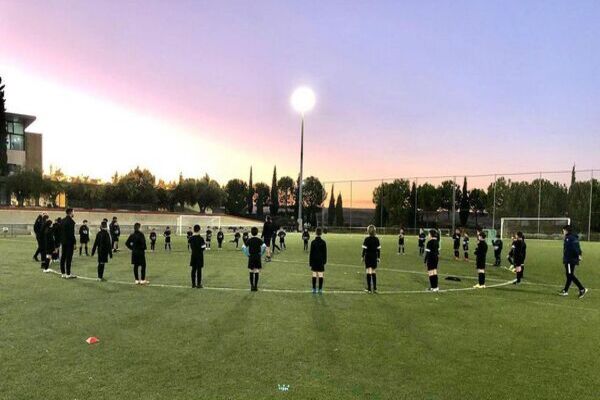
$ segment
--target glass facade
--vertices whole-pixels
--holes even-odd
[[[25,150],[25,141],[23,124],[19,122],[7,122],[7,148],[10,150]]]

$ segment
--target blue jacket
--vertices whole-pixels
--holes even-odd
[[[578,236],[575,234],[567,234],[564,239],[563,254],[563,264],[579,265],[579,258],[582,254]]]

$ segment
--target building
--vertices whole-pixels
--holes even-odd
[[[30,169],[36,169],[42,172],[42,135],[37,133],[26,132],[27,128],[36,120],[36,117],[27,115],[11,113],[6,112],[7,130],[7,154],[9,175],[23,168]]]

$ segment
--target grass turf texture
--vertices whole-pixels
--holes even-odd
[[[119,252],[106,267],[106,284],[84,279],[63,280],[54,274],[43,274],[31,259],[34,243],[30,238],[0,238],[0,399],[9,399],[395,399],[565,399],[597,399],[600,394],[599,359],[600,299],[593,288],[600,288],[600,244],[583,243],[584,260],[577,272],[583,283],[592,289],[585,299],[577,300],[574,287],[567,299],[556,295],[564,281],[560,242],[529,240],[524,285],[432,294],[423,292],[429,283],[413,237],[407,238],[407,256],[397,256],[396,237],[382,237],[382,259],[378,273],[379,296],[360,293],[365,283],[360,257],[362,237],[357,235],[326,235],[330,257],[325,276],[325,295],[310,295],[310,274],[300,238],[293,233],[287,237],[288,249],[264,267],[260,280],[261,293],[249,292],[246,258],[228,242],[221,252],[214,248],[205,254],[204,289],[191,289],[185,239],[175,238],[171,254],[161,250],[147,254],[149,287],[134,286],[128,251]],[[444,238],[440,273],[464,277],[460,283],[440,279],[441,289],[469,288],[477,282],[474,264],[451,260],[451,242]],[[96,277],[96,258],[75,256],[73,270],[79,276]],[[515,276],[507,270],[488,267],[488,285],[503,284]],[[100,337],[100,344],[88,345],[83,341],[90,336]],[[265,289],[291,289],[291,292],[270,292]],[[289,391],[281,391],[277,385],[289,385]],[[231,288],[240,290],[218,290],[209,288]]]

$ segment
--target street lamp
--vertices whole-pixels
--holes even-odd
[[[303,228],[302,209],[302,196],[303,174],[303,148],[304,126],[304,115],[314,107],[315,103],[315,93],[309,88],[304,86],[296,89],[292,94],[291,101],[292,106],[297,112],[301,114],[301,140],[300,163],[299,195],[298,200],[298,228],[301,232]]]

